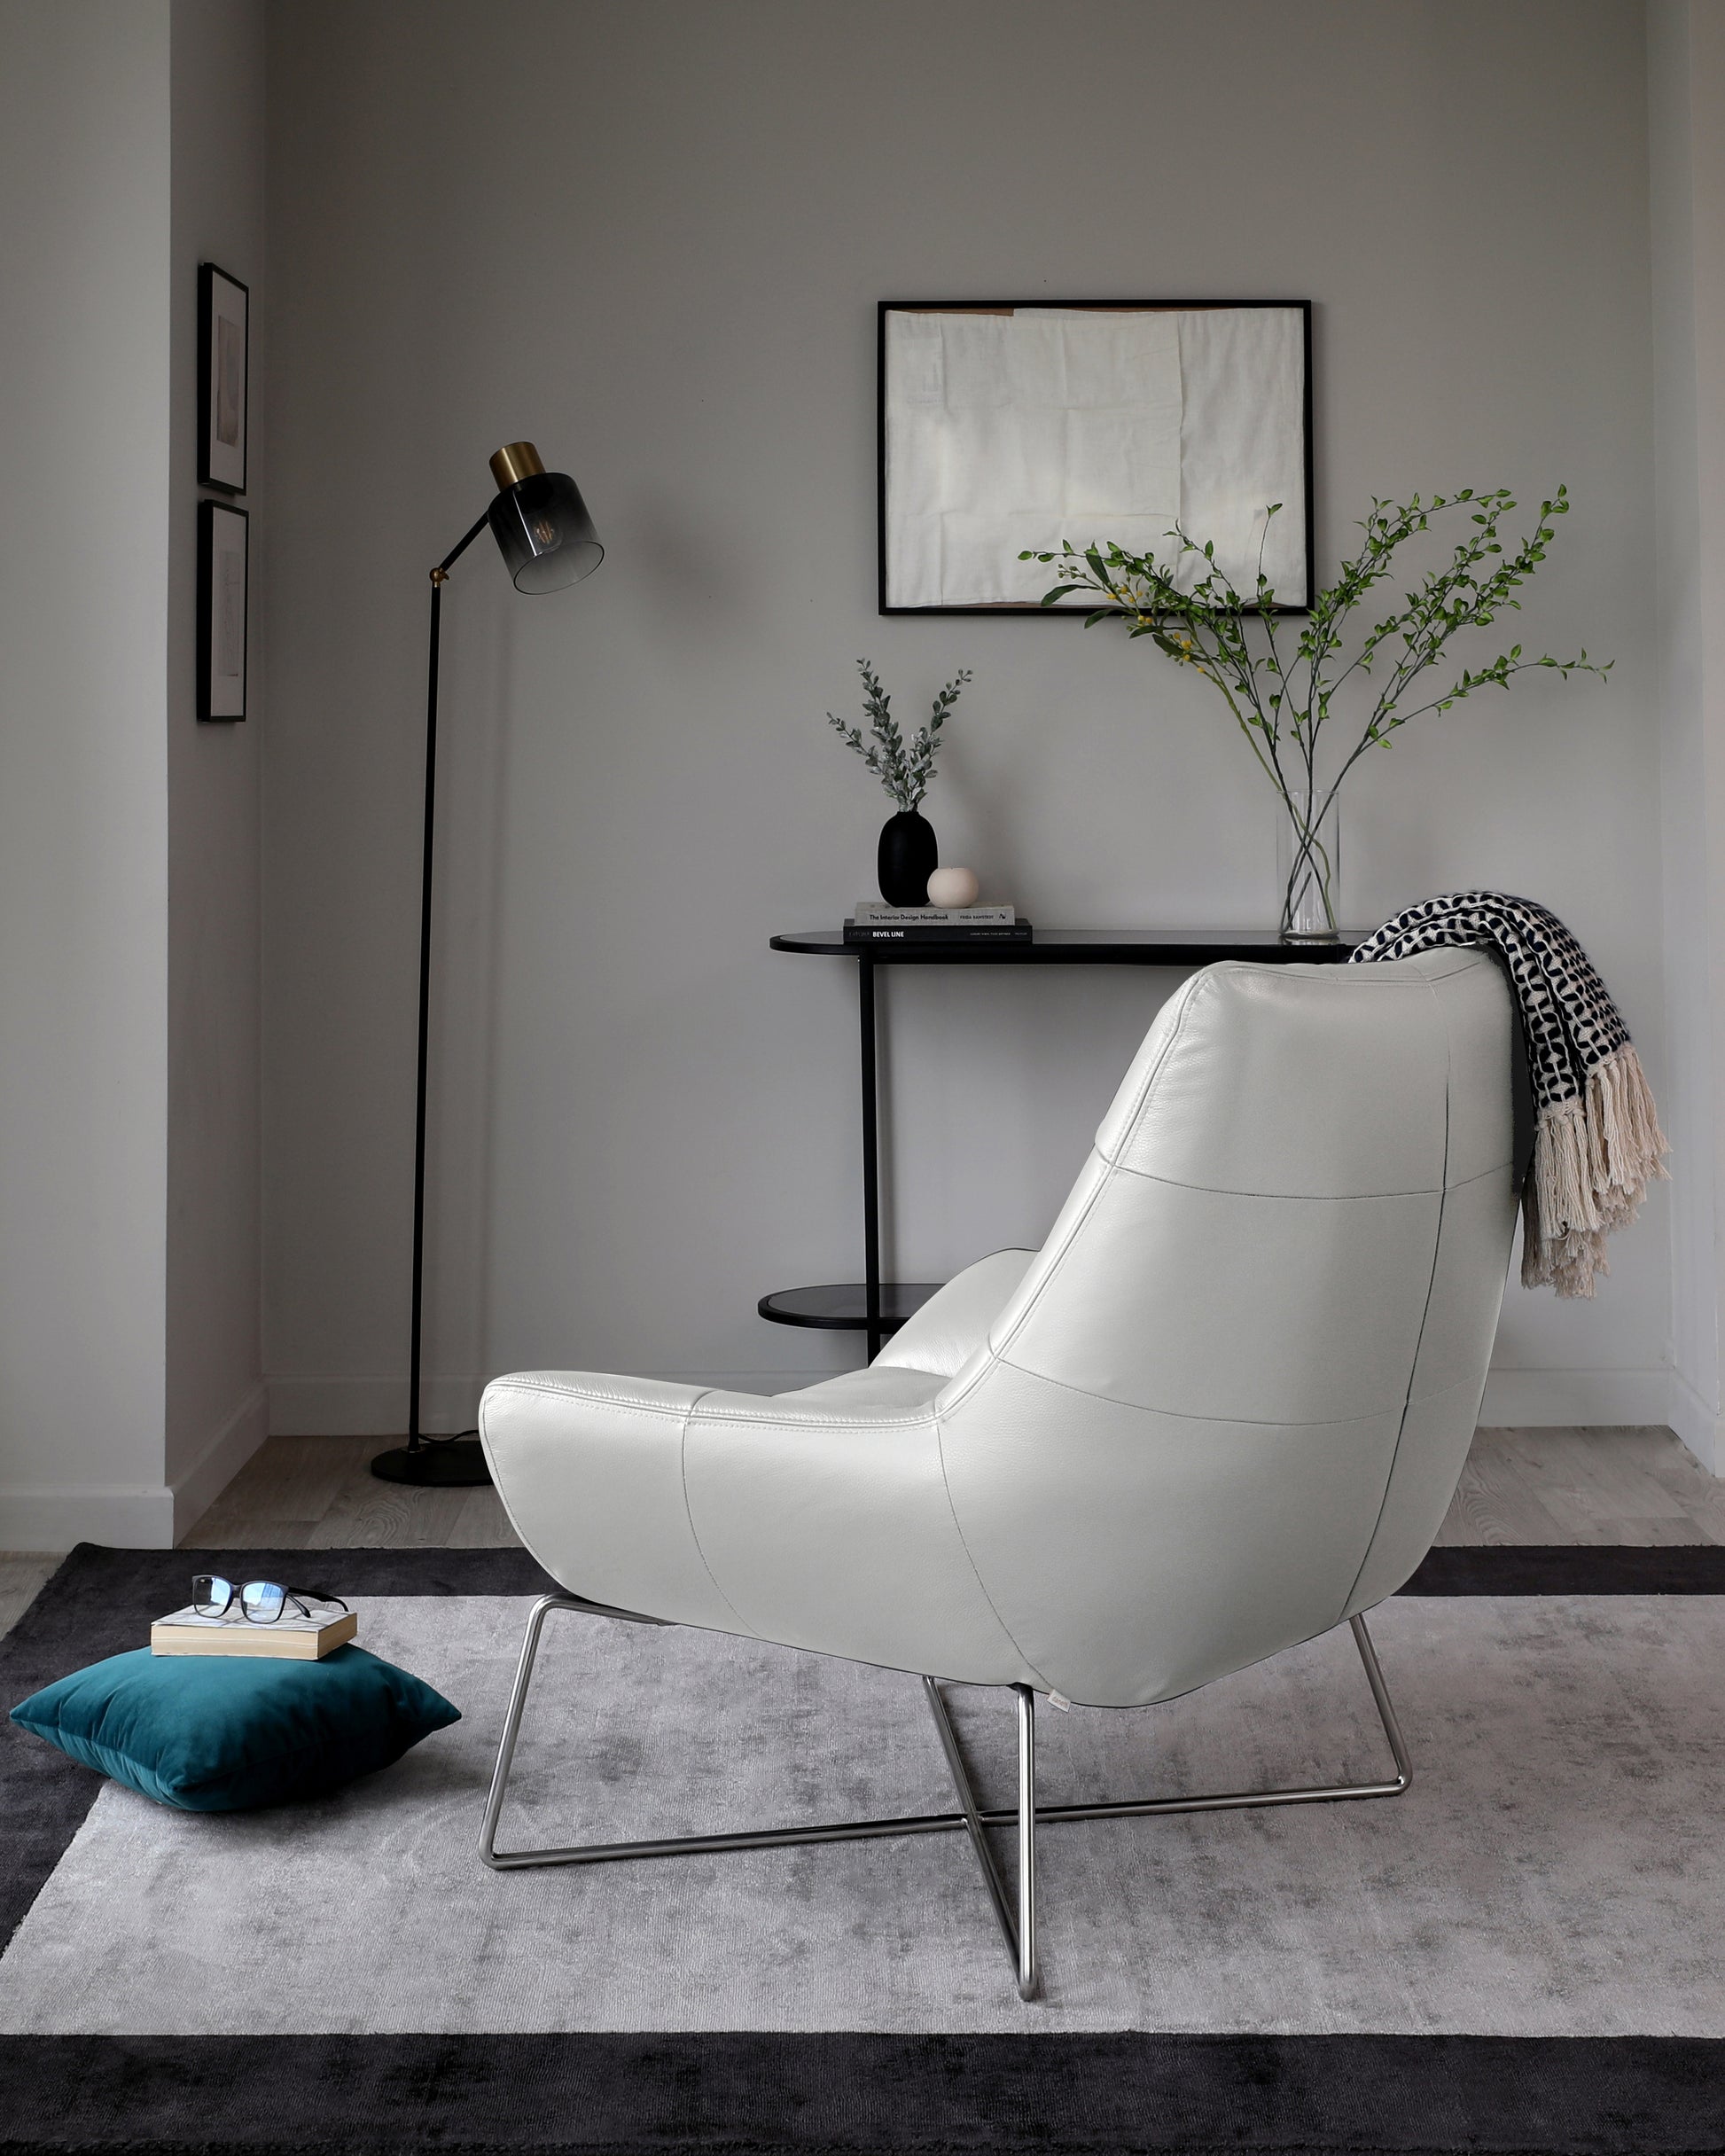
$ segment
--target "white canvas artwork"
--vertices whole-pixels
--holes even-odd
[[[1131,552],[1171,555],[1168,532],[1177,521],[1198,542],[1214,541],[1217,559],[1239,589],[1254,589],[1260,555],[1282,605],[1303,605],[1307,590],[1306,323],[1303,307],[983,309],[887,308],[882,316],[882,609],[1037,605],[1055,579],[1042,563],[1019,561],[1019,552],[1114,541]],[[1267,505],[1283,504],[1267,527]],[[1079,594],[1062,605],[1094,604]]]

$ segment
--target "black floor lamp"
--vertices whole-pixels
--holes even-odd
[[[489,1480],[477,1433],[427,1437],[420,1428],[425,1153],[441,595],[451,567],[488,523],[518,590],[533,595],[564,589],[597,567],[605,554],[578,488],[567,474],[547,473],[533,444],[517,441],[496,452],[489,463],[498,490],[489,507],[430,574],[431,594],[419,965],[408,1442],[379,1455],[371,1463],[372,1474],[392,1481],[436,1487],[478,1486]]]

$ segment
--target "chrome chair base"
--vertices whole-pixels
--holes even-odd
[[[1031,1687],[1012,1684],[1018,1707],[1019,1761],[1017,1803],[1011,1810],[979,1806],[938,1682],[925,1676],[923,1685],[961,1808],[953,1812],[559,1847],[498,1850],[496,1834],[541,1637],[549,1613],[558,1609],[652,1625],[664,1621],[589,1602],[570,1594],[549,1594],[535,1602],[529,1617],[482,1822],[479,1852],[487,1866],[503,1871],[702,1853],[715,1853],[964,1830],[968,1835],[1014,1967],[1019,1997],[1032,2000],[1040,1990],[1036,1936],[1035,1840],[1038,1826],[1114,1817],[1149,1816],[1390,1797],[1407,1790],[1413,1777],[1403,1738],[1363,1616],[1347,1620],[1396,1769],[1393,1778],[1362,1783],[1065,1805],[1037,1805],[1035,1787],[1035,1703]],[[986,1830],[1011,1825],[1017,1837],[1016,1892],[1010,1894]]]

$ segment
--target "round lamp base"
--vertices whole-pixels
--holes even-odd
[[[381,1453],[370,1463],[373,1476],[393,1482],[431,1488],[479,1487],[491,1482],[481,1444],[476,1437],[425,1443],[417,1450],[402,1447]]]

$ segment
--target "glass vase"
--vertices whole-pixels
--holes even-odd
[[[1289,942],[1331,942],[1339,939],[1340,918],[1339,801],[1334,799],[1321,815],[1322,794],[1307,797],[1296,794],[1292,801],[1278,803],[1278,876],[1282,894],[1280,935]]]

